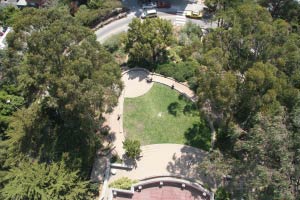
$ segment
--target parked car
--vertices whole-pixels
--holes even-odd
[[[39,8],[39,4],[34,2],[30,2],[26,4],[28,5],[25,7],[28,7]]]
[[[149,9],[145,10],[144,11],[141,16],[142,19],[148,18],[157,17],[157,13],[156,9],[152,9],[148,10]]]
[[[199,11],[200,12],[191,11],[187,11],[186,13],[186,17],[196,19],[201,19],[203,15],[203,12]]]
[[[157,4],[157,8],[170,8],[171,7],[171,3],[166,1],[158,1]]]
[[[142,5],[142,8],[145,9],[150,9],[157,8],[157,4],[154,2],[148,2],[150,3],[146,3]]]

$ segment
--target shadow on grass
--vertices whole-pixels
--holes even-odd
[[[177,102],[172,102],[174,103],[170,103],[168,107],[168,110],[169,114],[174,115],[172,116],[177,116],[178,114],[182,112],[182,110],[181,105]]]
[[[191,127],[184,133],[186,140],[185,144],[208,151],[209,151],[210,147],[211,134],[209,128],[205,126],[205,124],[204,122],[200,122],[198,123],[194,123],[192,127]]]
[[[174,116],[178,116],[178,115],[183,113],[185,115],[192,115],[196,114],[197,116],[198,112],[197,105],[195,103],[189,102],[181,103],[177,102],[173,102],[169,104],[168,109],[169,114],[173,115]]]

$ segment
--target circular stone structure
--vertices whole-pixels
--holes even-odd
[[[117,200],[210,200],[214,198],[213,194],[199,185],[185,181],[181,181],[173,179],[167,180],[151,180],[133,185],[130,190],[124,190],[112,189],[112,199]]]
[[[146,93],[150,90],[153,85],[153,84],[152,80],[151,82],[147,81],[147,78],[151,75],[146,70],[142,70],[138,69],[140,70],[130,70],[126,72],[123,73],[122,80],[123,81],[125,86],[124,89],[124,97],[127,98],[133,98],[144,95]]]

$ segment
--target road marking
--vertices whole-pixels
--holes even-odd
[[[177,11],[175,21],[175,23],[173,24],[178,25],[182,25],[186,23],[186,18],[184,14],[184,11]]]

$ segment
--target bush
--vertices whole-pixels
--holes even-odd
[[[217,189],[215,196],[215,200],[230,200],[230,193],[229,193],[222,187],[221,187]]]
[[[197,62],[193,62],[189,61],[187,62],[175,63],[171,63],[160,65],[158,67],[156,71],[157,72],[163,75],[167,76],[172,77],[176,80],[180,82],[188,81],[191,78],[195,76],[196,71],[198,64]]]
[[[122,159],[116,154],[117,155],[113,155],[110,160],[111,163],[122,163]]]
[[[111,53],[113,53],[120,49],[120,47],[122,47],[124,41],[126,36],[126,32],[122,32],[122,33],[114,35],[109,38],[104,42],[103,46]]]
[[[189,45],[195,41],[200,40],[201,36],[202,38],[203,33],[200,26],[191,22],[187,22],[183,28],[181,30],[179,36],[179,44],[182,45]]]
[[[138,182],[137,180],[132,180],[126,177],[122,177],[124,178],[121,178],[111,183],[109,186],[110,187],[118,189],[127,189],[127,190],[131,188],[132,184],[134,184]]]
[[[88,188],[89,194],[90,192],[93,197],[97,197],[99,194],[99,190],[100,184],[96,182],[92,183],[91,181],[88,185]]]
[[[76,18],[82,25],[90,27],[94,27],[101,22],[113,17],[117,16],[119,13],[126,12],[129,10],[125,8],[118,9],[116,8],[106,8],[90,9],[85,5],[81,5],[75,15]]]
[[[140,155],[141,151],[141,146],[140,141],[136,140],[134,140],[126,139],[123,143],[123,148],[125,149],[126,155],[130,158],[134,159],[138,157]]]

